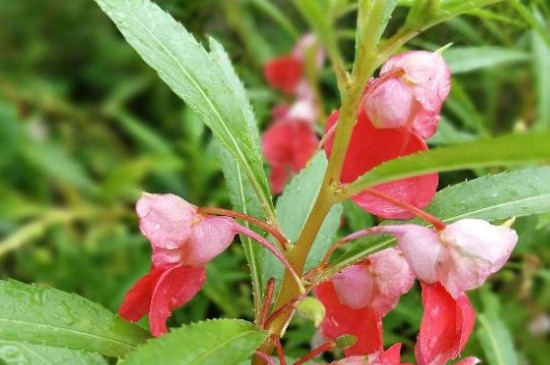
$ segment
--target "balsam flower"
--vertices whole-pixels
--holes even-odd
[[[462,292],[474,289],[482,285],[486,280],[488,276],[497,271],[505,264],[517,242],[518,238],[516,232],[505,225],[496,226],[480,219],[464,219],[448,225],[443,231],[438,232],[426,227],[410,224],[395,226],[379,226],[379,232],[393,234],[397,236],[399,246],[417,278],[429,285],[439,281],[454,298],[458,298]]]
[[[428,138],[434,134],[440,119],[439,115],[443,103],[450,91],[450,70],[439,52],[415,51],[409,51],[397,55],[389,59],[382,68],[378,79],[373,79],[369,82],[362,104],[364,109],[376,128],[390,128],[407,127],[414,133],[423,138]]]
[[[326,310],[325,318],[321,326],[321,333],[325,338],[334,339],[345,334],[351,334],[357,338],[357,343],[343,351],[348,355],[360,355],[372,353],[382,350],[382,317],[395,307],[401,295],[409,291],[414,282],[414,276],[407,263],[398,250],[391,248],[375,254],[363,261],[344,270],[329,281],[321,284],[315,290],[315,294],[323,304]]]
[[[286,183],[291,176],[301,170],[307,163],[312,156],[319,142],[319,140],[314,130],[312,123],[306,119],[290,118],[287,118],[277,121],[265,131],[262,137],[262,148],[264,157],[271,167],[270,179],[271,187],[273,194],[277,194],[281,193]]]
[[[136,282],[126,295],[118,313],[127,320],[136,321],[148,313],[151,332],[154,336],[159,336],[167,332],[166,322],[174,309],[183,305],[193,298],[202,287],[206,279],[205,264],[225,250],[232,242],[236,234],[245,234],[263,245],[284,263],[288,264],[285,258],[262,237],[228,217],[211,216],[200,214],[197,207],[172,194],[161,195],[144,193],[136,205],[136,211],[139,217],[141,233],[150,241],[153,250],[151,271]],[[292,273],[295,278],[296,274],[292,269]]]
[[[368,171],[382,163],[399,157],[427,150],[427,146],[423,140],[413,133],[403,128],[397,129],[378,129],[373,126],[365,112],[361,109],[358,114],[357,119],[346,155],[341,176],[341,183],[350,183]],[[372,189],[419,208],[426,207],[435,195],[438,182],[438,174],[434,173],[399,180],[375,186]],[[413,217],[411,213],[386,201],[372,195],[367,191],[356,195],[351,199],[361,208],[371,213],[384,218],[403,219]],[[339,112],[334,112],[328,119],[325,130],[329,131],[338,120]],[[331,153],[334,136],[330,136],[327,140],[325,148],[328,157]]]
[[[405,363],[401,363],[400,359],[401,343],[398,343],[393,345],[385,351],[378,351],[368,355],[362,356],[350,356],[338,361],[332,362],[331,365],[408,365]]]

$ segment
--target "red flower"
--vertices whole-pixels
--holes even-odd
[[[334,339],[345,334],[350,334],[357,337],[357,342],[351,347],[344,350],[344,352],[347,356],[368,354],[383,350],[382,333],[382,317],[376,313],[374,309],[366,307],[355,309],[349,307],[341,302],[335,290],[333,283],[329,281],[321,284],[315,290],[315,294],[324,305],[326,310],[325,318],[321,326],[321,332],[325,338]]]
[[[415,350],[415,354],[418,365],[441,365],[458,356],[467,342],[473,328],[475,317],[475,313],[467,296],[463,293],[455,300],[440,283],[429,285],[422,282],[422,299],[424,311]],[[475,361],[471,359],[467,361]]]
[[[287,180],[295,173],[301,170],[312,156],[316,148],[319,141],[310,121],[299,119],[284,119],[276,122],[264,132],[262,140],[262,147],[265,158],[271,167],[271,172],[270,179],[272,191],[275,195],[281,193]]]
[[[124,318],[130,321],[136,321],[145,315],[149,314],[150,329],[153,336],[157,337],[167,332],[166,321],[170,316],[174,309],[182,306],[192,299],[202,287],[206,278],[206,273],[204,267],[196,267],[180,265],[170,265],[155,268],[136,282],[126,295],[123,303],[119,309],[119,315]]]
[[[347,356],[370,354],[382,351],[382,317],[396,306],[401,295],[409,291],[414,282],[414,276],[407,263],[398,250],[393,248],[389,248],[370,256],[367,260],[351,266],[335,276],[328,282],[323,283],[315,289],[315,294],[323,304],[326,310],[325,318],[321,326],[321,332],[325,338],[334,339],[345,334],[351,334],[357,337],[357,343],[344,351]]]
[[[279,90],[290,95],[295,92],[303,76],[303,61],[292,55],[286,55],[274,59],[268,62],[264,67],[264,76],[271,87]]]
[[[428,149],[425,143],[420,137],[404,128],[394,129],[378,129],[373,126],[361,107],[353,132],[347,152],[341,176],[342,183],[350,183],[374,167],[384,162],[398,157],[416,153]],[[434,196],[436,191],[439,176],[435,173],[385,183],[372,188],[387,195],[420,208],[427,206]],[[392,204],[371,195],[366,191],[355,196],[351,199],[363,209],[371,213],[384,218],[395,218],[399,219],[412,218],[412,214]],[[338,120],[339,112],[335,112],[329,118],[325,130],[328,131]],[[331,152],[334,138],[332,135],[327,141],[325,149],[328,156]]]

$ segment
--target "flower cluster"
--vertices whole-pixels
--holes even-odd
[[[343,352],[349,357],[334,364],[400,364],[400,343],[384,352],[382,342],[382,317],[397,305],[399,297],[411,288],[416,277],[421,283],[424,312],[415,349],[415,357],[419,365],[442,365],[459,355],[473,329],[475,313],[465,292],[481,286],[489,275],[499,270],[508,259],[517,241],[517,234],[506,225],[495,226],[478,219],[463,219],[447,226],[440,221],[434,229],[412,224],[396,225],[383,225],[357,232],[347,237],[345,241],[371,234],[391,234],[397,238],[397,246],[377,253],[347,268],[316,288],[315,294],[325,306],[327,315],[321,326],[321,334],[329,340],[345,334],[357,336],[357,342]],[[428,149],[424,140],[434,134],[437,128],[441,107],[449,92],[450,80],[449,69],[438,52],[410,51],[393,57],[383,66],[379,78],[370,80],[364,93],[344,163],[341,178],[342,183],[349,183],[372,168],[388,160]],[[402,219],[414,216],[417,210],[429,204],[435,194],[438,178],[436,173],[382,184],[352,197],[353,201],[366,211],[384,218]],[[339,113],[335,111],[329,119],[326,130],[329,134],[338,121]],[[330,135],[325,148],[327,155],[331,153],[333,139]],[[478,359],[466,358],[460,364],[474,364]]]
[[[308,281],[309,288],[324,307],[324,317],[320,326],[320,335],[327,341],[295,364],[301,364],[338,345],[344,335],[351,335],[357,340],[343,350],[347,358],[332,363],[336,365],[400,365],[401,344],[395,344],[385,351],[383,347],[383,319],[418,280],[421,285],[423,313],[415,347],[417,365],[443,365],[459,356],[473,330],[475,313],[466,292],[478,288],[508,260],[519,238],[508,222],[498,226],[479,219],[462,219],[447,225],[422,210],[434,197],[438,182],[436,173],[381,184],[354,196],[352,200],[363,209],[382,218],[405,219],[417,215],[432,224],[433,228],[414,224],[384,224],[354,232],[335,243],[316,270],[322,274],[330,254],[340,245],[368,235],[392,235],[397,241],[396,246],[375,253],[330,277]],[[205,265],[228,247],[237,233],[247,235],[265,247],[281,261],[301,289],[300,296],[277,308],[269,315],[275,286],[274,279],[268,280],[264,306],[256,324],[266,329],[284,310],[292,311],[306,295],[301,279],[287,259],[288,252],[292,252],[281,232],[264,222],[244,214],[215,208],[199,208],[172,194],[158,195],[145,193],[136,205],[141,231],[150,242],[153,250],[151,270],[129,290],[119,311],[122,317],[134,322],[148,313],[152,335],[159,336],[167,331],[166,322],[172,311],[192,299],[202,287],[206,279]],[[442,105],[449,92],[450,82],[449,70],[439,53],[410,51],[393,57],[384,65],[378,78],[370,80],[363,94],[344,161],[340,179],[343,184],[352,182],[367,171],[384,162],[398,157],[427,150],[425,139],[436,132]],[[297,98],[292,107],[280,106],[273,111],[275,121],[263,136],[264,154],[272,169],[271,182],[274,193],[280,192],[290,175],[304,166],[317,146],[318,140],[313,128],[316,115],[313,99],[303,78],[306,49],[311,47],[313,39],[306,36],[291,54],[272,61],[266,66],[265,75],[271,86]],[[234,218],[245,219],[270,233],[281,243],[282,251],[276,249],[260,235],[237,223]],[[333,146],[333,134],[340,115],[337,110],[328,118],[325,151],[330,157]],[[280,356],[283,350],[277,333],[269,334]],[[469,356],[456,364],[473,365],[479,360]],[[316,55],[316,65],[322,64],[322,52]],[[261,358],[270,358],[264,352]]]
[[[318,108],[312,87],[305,76],[306,65],[311,52],[313,52],[315,67],[320,68],[324,60],[324,53],[320,50],[316,50],[315,38],[311,35],[306,35],[298,42],[291,54],[282,56],[272,60],[265,65],[264,70],[265,77],[270,86],[280,91],[295,99],[291,105],[281,104],[274,107],[272,114],[272,125],[263,133],[262,144],[264,156],[271,168],[270,180],[272,192],[276,194],[281,193],[288,179],[295,173],[301,170],[312,156],[319,142],[318,138],[315,132],[315,122],[318,116]]]

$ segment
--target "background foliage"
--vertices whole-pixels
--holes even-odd
[[[135,53],[93,1],[5,0],[0,3],[0,277],[38,283],[82,295],[115,311],[128,287],[150,267],[150,248],[138,232],[133,205],[141,191],[177,193],[198,205],[231,206],[214,143],[201,122]],[[434,49],[453,41],[453,47],[444,54],[453,69],[453,85],[439,133],[428,142],[436,147],[531,129],[548,131],[550,124],[550,4],[545,0],[522,2],[513,0],[446,22],[410,42],[411,47]],[[550,214],[519,218],[515,226],[521,238],[510,264],[472,297],[481,316],[465,354],[475,354],[492,364],[546,364],[550,355],[549,332],[533,335],[532,324],[550,322]],[[298,36],[307,31],[303,21],[287,1],[247,0],[158,0],[158,4],[186,26],[204,44],[211,35],[224,46],[247,89],[258,121],[264,126],[269,122],[270,107],[282,97],[265,86],[260,67],[269,57],[290,51]],[[209,279],[203,291],[188,305],[176,312],[169,325],[176,325],[213,317],[253,318],[248,270],[242,248],[236,245],[207,266]],[[385,321],[387,343],[403,342],[410,360],[421,309],[418,291],[411,291]],[[290,357],[304,352],[315,330],[307,320],[294,320],[285,346]],[[329,67],[320,74],[326,112],[339,106],[334,77]],[[341,15],[338,23],[347,60],[352,60],[354,18],[350,12]],[[346,202],[344,232],[372,224],[374,219]],[[441,174],[441,188],[503,169],[480,169]],[[32,356],[28,349],[4,341],[0,342],[0,360],[12,365],[17,358]],[[407,8],[399,6],[388,29],[402,22]],[[277,204],[277,209],[289,209],[284,201]],[[103,362],[91,357],[81,363]],[[49,356],[64,357],[63,350]]]

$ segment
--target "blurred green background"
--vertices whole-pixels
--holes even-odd
[[[92,0],[0,0],[0,233],[0,276],[28,282],[37,282],[82,295],[115,311],[129,286],[150,267],[150,246],[139,233],[133,206],[141,191],[175,193],[198,205],[229,207],[228,195],[208,131],[129,46]],[[410,42],[410,47],[436,49],[452,41],[453,47],[444,54],[453,68],[453,86],[443,114],[440,130],[429,142],[436,146],[531,129],[544,130],[550,126],[550,1],[544,0],[520,3],[516,1],[502,3],[440,25]],[[270,108],[283,97],[265,86],[261,65],[271,57],[289,52],[298,37],[308,31],[304,23],[287,1],[251,0],[158,0],[159,4],[200,39],[211,34],[225,46],[246,86],[262,128],[269,123]],[[519,219],[515,225],[521,239],[510,263],[483,288],[471,294],[477,310],[494,318],[505,343],[512,342],[522,364],[550,364],[550,214]],[[171,325],[217,316],[250,318],[252,311],[247,267],[241,247],[236,245],[208,265],[208,284],[198,296],[170,320]],[[410,360],[421,313],[419,294],[416,290],[403,297],[399,307],[385,319],[385,342],[405,342],[405,358]],[[315,329],[306,320],[295,319],[286,343],[289,356],[305,353]],[[354,13],[352,6],[338,17],[343,51],[352,60]],[[328,66],[321,73],[321,86],[327,112],[338,107],[335,80]],[[346,225],[342,232],[372,224],[373,218],[348,204],[345,209]],[[442,174],[442,187],[500,169]],[[478,339],[480,329],[465,351],[486,359]],[[406,7],[398,7],[388,31],[395,30],[406,14]]]

